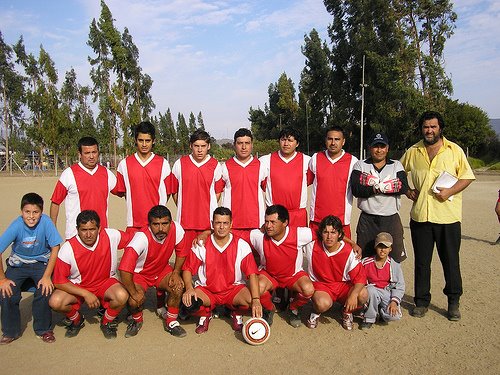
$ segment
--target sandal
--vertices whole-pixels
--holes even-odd
[[[43,334],[39,336],[38,337],[42,339],[43,342],[48,343],[52,343],[56,341],[56,339],[54,335],[53,331],[48,331]]]
[[[0,345],[5,345],[9,344],[18,338],[19,337],[10,337],[3,335],[0,340]]]

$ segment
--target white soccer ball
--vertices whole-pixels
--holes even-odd
[[[270,327],[268,323],[264,319],[260,318],[249,318],[244,324],[242,330],[243,337],[248,344],[253,345],[260,345],[265,343],[269,339],[270,335]]]

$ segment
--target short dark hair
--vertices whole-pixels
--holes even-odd
[[[237,139],[237,138],[247,136],[251,138],[251,140],[253,140],[253,136],[252,131],[246,128],[241,128],[237,130],[234,135],[234,143],[236,143]]]
[[[190,137],[189,142],[191,144],[192,144],[197,141],[200,140],[207,142],[209,145],[211,142],[211,138],[209,134],[209,133],[202,129],[198,129],[194,131]]]
[[[332,126],[326,129],[325,135],[325,139],[327,137],[329,132],[332,131],[341,132],[344,139],[345,137],[345,132],[343,128],[343,127],[336,125],[334,126]]]
[[[215,215],[228,216],[232,219],[232,213],[230,209],[226,207],[222,207],[222,206],[216,208],[213,213],[213,220],[215,217]]]
[[[80,138],[77,145],[78,147],[78,152],[81,153],[82,151],[82,146],[92,146],[96,145],[99,151],[99,144],[97,140],[93,137],[87,136]]]
[[[155,128],[153,124],[148,121],[144,121],[135,126],[134,131],[134,138],[136,141],[140,133],[144,134],[148,134],[151,136],[152,140],[155,140]]]
[[[344,237],[344,233],[343,226],[341,221],[338,217],[331,215],[324,217],[323,219],[320,223],[317,230],[317,236],[320,241],[321,241],[323,232],[326,228],[328,226],[332,226],[339,234],[339,240],[342,240]]]
[[[282,222],[289,221],[289,212],[284,206],[277,204],[268,207],[265,212],[266,217],[267,216],[275,214],[278,214],[278,219]]]
[[[153,220],[154,219],[158,219],[162,218],[167,217],[171,220],[172,220],[172,216],[170,210],[166,207],[163,205],[158,205],[151,208],[148,213],[148,223],[151,224]]]
[[[286,127],[280,131],[278,139],[279,140],[283,138],[287,138],[291,136],[294,137],[297,142],[300,143],[302,139],[301,134],[297,129],[290,127]]]
[[[39,194],[32,192],[24,195],[21,200],[21,211],[26,205],[30,204],[38,206],[43,212],[43,210],[44,202],[42,197]]]
[[[422,127],[424,122],[428,120],[434,119],[434,118],[438,120],[438,123],[441,131],[445,128],[445,124],[443,116],[438,112],[434,111],[425,111],[420,117],[418,121],[418,125],[420,130]]]
[[[92,210],[84,210],[78,214],[76,221],[77,227],[78,228],[83,224],[93,221],[95,222],[97,227],[101,226],[100,225],[100,220],[99,216],[96,211]]]

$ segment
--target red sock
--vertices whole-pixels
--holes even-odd
[[[71,311],[66,314],[66,317],[71,320],[71,322],[75,324],[75,325],[79,324],[79,323],[81,319],[81,314],[79,313],[79,309],[80,305],[77,305],[76,309],[75,307],[76,303],[74,306],[73,304]]]
[[[239,306],[232,312],[236,315],[245,315],[250,309],[250,307],[248,306]]]
[[[168,306],[167,308],[167,312],[166,323],[168,327],[169,325],[169,324],[177,320],[179,309],[178,307],[172,307]]]
[[[201,306],[199,310],[195,313],[192,315],[199,317],[209,317],[211,314],[211,307],[209,306]]]
[[[121,310],[116,310],[109,308],[107,308],[103,317],[102,318],[101,324],[105,325],[106,324],[114,320],[119,314]]]
[[[296,310],[300,307],[308,303],[309,299],[310,301],[311,296],[306,297],[300,293],[297,293],[293,298],[291,302],[290,303],[290,309],[292,310]]]
[[[275,307],[272,301],[272,297],[269,291],[267,291],[259,297],[262,305],[266,310],[273,311],[275,310]]]
[[[143,312],[141,311],[134,313],[132,315],[133,320],[138,323],[141,322],[143,322]]]

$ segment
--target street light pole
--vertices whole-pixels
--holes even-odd
[[[365,87],[369,86],[365,83],[364,79],[365,73],[365,55],[363,55],[362,66],[362,81],[361,85],[360,85],[362,89],[361,96],[362,101],[361,106],[361,113],[360,134],[360,160],[363,160],[363,154],[364,148],[363,150],[364,129],[364,93]]]

